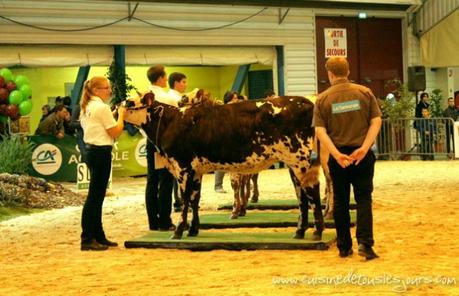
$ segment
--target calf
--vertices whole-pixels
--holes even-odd
[[[314,239],[320,239],[323,228],[323,219],[320,205],[319,176],[319,163],[310,161],[314,143],[314,130],[311,126],[313,113],[313,103],[302,97],[280,97],[264,101],[244,101],[233,104],[221,105],[205,102],[188,107],[178,108],[155,101],[153,93],[148,93],[140,100],[130,100],[125,103],[128,108],[124,120],[142,128],[156,147],[160,155],[166,159],[168,168],[178,180],[184,205],[178,225],[172,238],[180,239],[187,225],[187,213],[191,202],[193,215],[188,233],[189,236],[197,236],[199,229],[199,217],[198,213],[202,174],[216,170],[244,173],[255,173],[267,168],[277,161],[282,161],[291,168],[293,177],[297,186],[297,195],[299,202],[300,214],[295,238],[303,238],[308,225],[308,199],[310,199],[315,215],[316,230],[314,234]]]

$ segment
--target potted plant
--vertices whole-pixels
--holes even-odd
[[[115,61],[112,62],[106,74],[107,78],[110,80],[112,88],[112,97],[111,104],[114,105],[118,104],[127,98],[127,95],[133,90],[137,90],[137,88],[132,84],[132,80],[128,75],[124,73],[121,68],[117,67]]]
[[[392,91],[388,95],[382,103],[381,107],[383,114],[383,116],[387,121],[389,131],[390,129],[392,152],[396,151],[403,154],[399,157],[404,160],[406,156],[403,153],[407,150],[406,143],[406,137],[410,127],[410,121],[406,120],[413,117],[415,102],[414,95],[408,89],[407,85],[402,83],[399,79],[390,80],[386,83],[386,87]]]
[[[430,105],[429,110],[432,118],[443,118],[442,100],[443,102],[442,89],[434,89],[430,95],[429,94],[430,100]],[[446,153],[445,140],[446,127],[446,123],[442,120],[436,120],[437,135],[434,141],[434,148],[435,152],[440,153]]]

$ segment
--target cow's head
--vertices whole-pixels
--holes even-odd
[[[139,126],[147,122],[147,117],[148,115],[147,108],[153,104],[155,95],[151,92],[146,92],[148,93],[142,94],[138,93],[138,96],[129,98],[125,101],[124,106],[126,109],[124,120],[129,123]]]
[[[205,92],[203,89],[194,88],[191,92],[188,93],[183,95],[182,98],[179,103],[179,107],[192,106],[206,101],[210,99],[210,94]]]

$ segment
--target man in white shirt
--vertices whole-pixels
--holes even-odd
[[[177,72],[173,72],[175,73],[170,74],[168,80],[169,87],[170,89],[168,93],[171,97],[175,98],[178,102],[181,100],[184,93],[187,87],[187,78],[184,73]]]
[[[169,75],[168,82],[170,90],[169,90],[168,94],[176,100],[178,104],[181,100],[183,95],[187,87],[187,78],[185,74],[178,72],[174,72]],[[174,202],[173,206],[175,212],[181,212],[181,207],[182,203],[178,193],[178,184],[176,180],[174,180],[173,185],[174,198]]]
[[[160,167],[157,158],[155,158],[155,149],[154,144],[147,140],[147,172],[148,170],[145,198],[150,230],[157,230],[164,231],[175,230],[175,227],[170,217],[172,205],[172,191],[174,179],[173,175],[163,166]],[[151,83],[150,90],[154,93],[156,101],[178,107],[178,101],[164,90],[167,85],[167,75],[164,66],[159,65],[148,68],[147,77]]]

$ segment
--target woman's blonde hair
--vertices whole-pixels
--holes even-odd
[[[80,103],[82,112],[86,112],[86,107],[89,102],[91,97],[94,96],[94,89],[99,88],[97,87],[105,86],[105,84],[109,82],[107,78],[102,76],[94,76],[94,77],[86,81],[84,84],[82,95]]]

